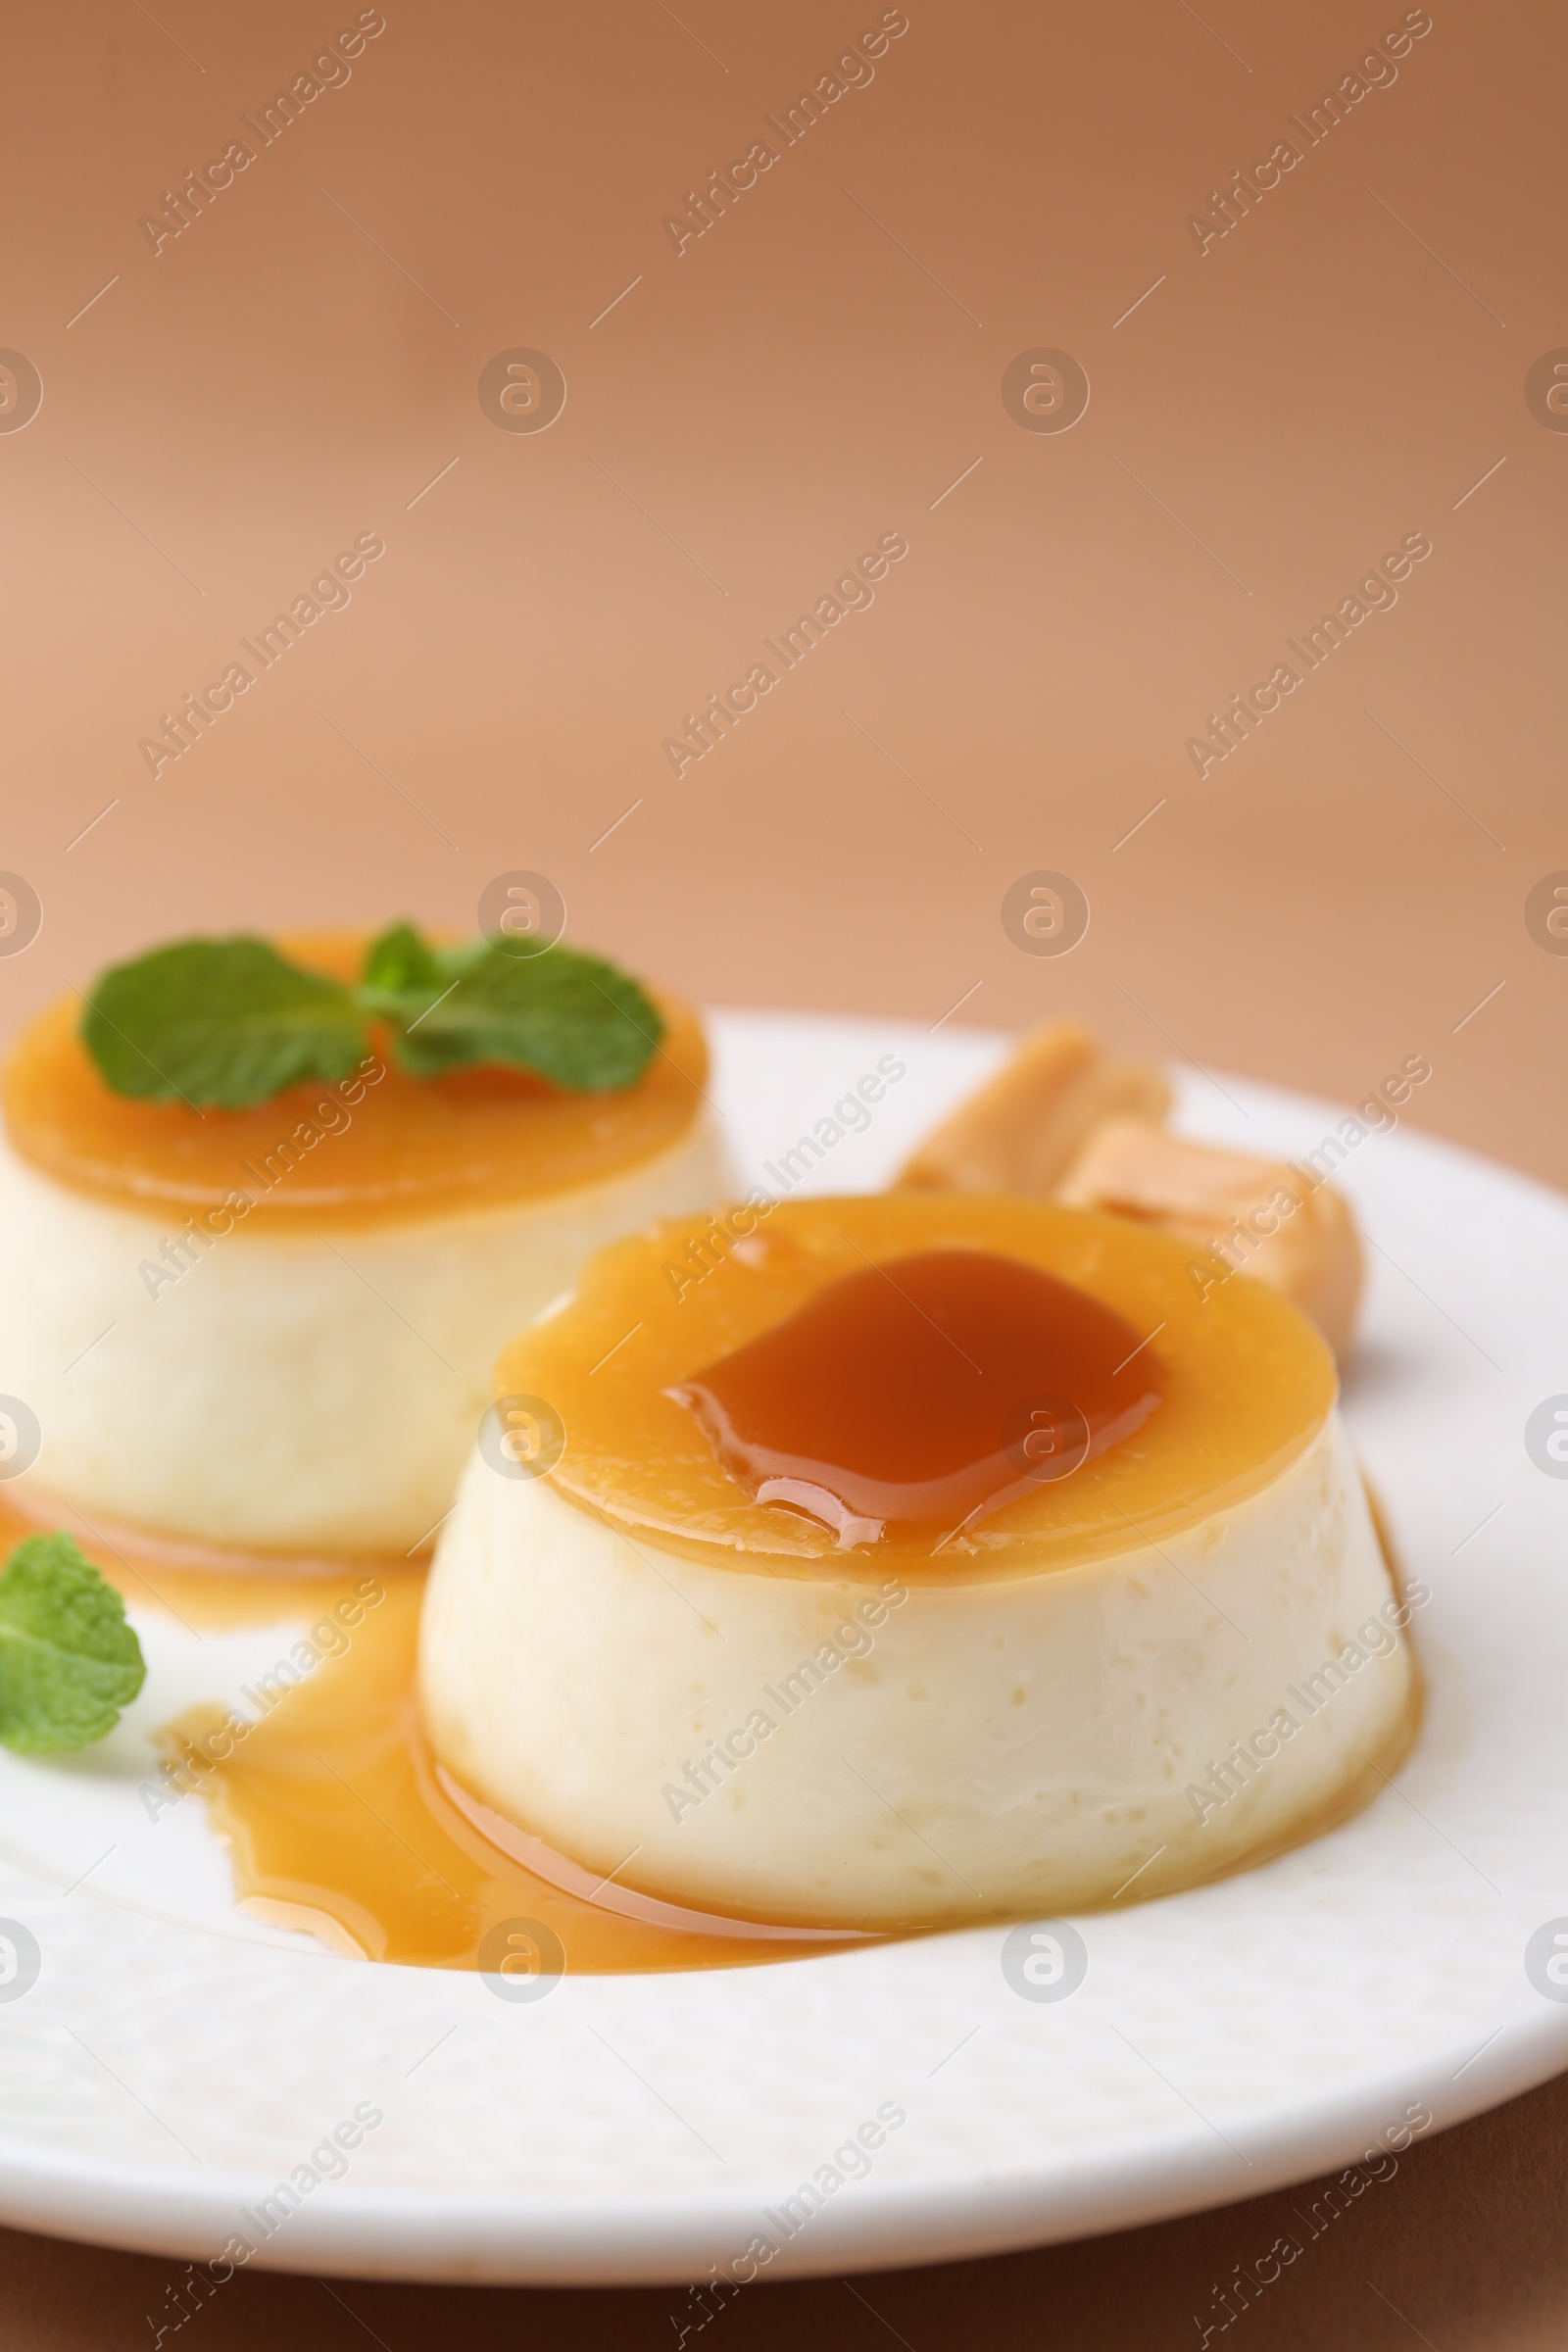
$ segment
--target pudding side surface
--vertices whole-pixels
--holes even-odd
[[[1379,1788],[1413,1733],[1418,1692],[1411,1648],[1346,1439],[1335,1417],[1268,1489],[1171,1539],[1085,1566],[937,1583],[830,1574],[784,1579],[684,1560],[658,1542],[630,1542],[537,1482],[505,1482],[475,1459],[441,1541],[426,1592],[419,1664],[422,1715],[433,1749],[463,1786],[564,1853],[662,1898],[799,1926],[894,1930],[1079,1909],[1163,1893],[1237,1870],[1314,1834]]]
[[[17,1484],[40,1491],[34,1516],[47,1516],[50,1496],[157,1533],[265,1553],[403,1553],[426,1537],[446,1510],[488,1399],[488,1367],[519,1312],[535,1312],[568,1285],[591,1252],[647,1216],[723,1195],[722,1146],[706,1115],[657,1158],[562,1196],[323,1236],[293,1220],[262,1235],[189,1250],[176,1280],[163,1247],[180,1231],[145,1208],[117,1208],[47,1182],[0,1142],[0,1392],[27,1399],[43,1431],[38,1462]],[[150,1296],[142,1266],[165,1278]]]

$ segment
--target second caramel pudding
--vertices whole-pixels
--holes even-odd
[[[25,1400],[43,1431],[37,1465],[20,1484],[120,1521],[225,1548],[292,1553],[403,1552],[427,1538],[444,1511],[489,1397],[488,1370],[503,1340],[570,1282],[594,1249],[651,1217],[704,1206],[725,1191],[723,1156],[706,1101],[707,1046],[690,1008],[661,998],[666,1033],[637,1084],[613,1092],[569,1094],[520,1070],[490,1066],[421,1082],[402,1075],[378,1043],[353,1080],[294,1087],[239,1113],[124,1098],[106,1087],[79,1041],[79,999],[51,1006],[18,1041],[5,1070],[0,1168],[0,1391]],[[363,960],[364,937],[332,933],[283,941],[298,961],[350,978]]]
[[[1261,1284],[1197,1289],[1184,1246],[1127,1221],[1028,1200],[904,1195],[784,1203],[694,1285],[684,1224],[656,1229],[600,1253],[576,1292],[503,1353],[496,1395],[549,1408],[565,1442],[544,1476],[515,1476],[475,1457],[439,1547],[425,1602],[419,1680],[431,1745],[466,1790],[585,1865],[676,1902],[799,1925],[895,1928],[1079,1907],[1194,1885],[1311,1834],[1369,1794],[1411,1734],[1417,1688],[1404,1621],[1338,1415],[1333,1358],[1305,1317]]]

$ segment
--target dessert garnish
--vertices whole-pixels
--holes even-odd
[[[292,961],[260,937],[193,938],[164,946],[98,975],[81,1024],[82,1041],[107,1087],[123,1096],[239,1111],[302,1080],[328,1082],[347,1078],[363,1061],[370,1022],[385,1027],[401,1070],[425,1081],[480,1064],[512,1064],[575,1093],[624,1089],[641,1075],[662,1035],[664,1022],[638,981],[606,960],[566,947],[520,940],[436,945],[404,920],[370,942],[357,983]]]
[[[136,1634],[125,1621],[122,1598],[65,1532],[29,1535],[14,1547],[0,1576],[0,1743],[24,1753],[47,1753],[80,1748],[106,1736],[141,1688],[146,1671]]]

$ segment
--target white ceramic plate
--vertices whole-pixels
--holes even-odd
[[[1000,1927],[730,1973],[569,1979],[527,2005],[499,2000],[476,1975],[352,1963],[242,1916],[197,1797],[150,1821],[136,1791],[152,1767],[147,1728],[198,1698],[220,1697],[287,1650],[288,1625],[206,1638],[147,1620],[148,1689],[108,1743],[64,1766],[0,1755],[0,1912],[35,1936],[42,1964],[28,1991],[0,2001],[0,2217],[24,2227],[212,2260],[238,2234],[275,2268],[441,2279],[612,2282],[745,2274],[752,2240],[774,2244],[767,2277],[932,2261],[1107,2230],[1228,2200],[1356,2160],[1422,2108],[1439,2129],[1568,2067],[1568,2004],[1535,1988],[1524,1964],[1531,1935],[1568,1910],[1568,1486],[1527,1456],[1526,1417],[1568,1383],[1568,1202],[1515,1175],[1408,1132],[1371,1134],[1342,1170],[1372,1244],[1370,1300],[1346,1402],[1406,1571],[1433,1589],[1415,1628],[1431,1690],[1426,1725],[1396,1785],[1346,1827],[1259,1870],[1185,1894],[1080,1920],[1089,1975],[1069,1999],[1024,1999],[1003,1974]],[[716,1019],[717,1091],[741,1164],[757,1177],[890,1052],[908,1066],[865,1131],[833,1146],[808,1190],[873,1190],[932,1118],[995,1064],[1002,1040],[890,1023],[737,1013]],[[1318,1144],[1344,1113],[1251,1084],[1192,1078],[1181,1116],[1190,1132],[1295,1153]],[[380,2112],[342,2171],[318,2150],[358,2106]],[[863,2167],[839,2151],[882,2108],[904,2112]],[[251,2216],[291,2178],[298,2197],[267,2234]],[[824,2200],[795,2228],[775,2217],[805,2181]]]

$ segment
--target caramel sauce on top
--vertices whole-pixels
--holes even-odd
[[[565,1438],[550,1483],[579,1506],[696,1560],[784,1574],[898,1574],[934,1581],[1080,1565],[1176,1532],[1261,1490],[1316,1437],[1338,1394],[1333,1357],[1308,1320],[1266,1286],[1246,1280],[1194,1282],[1192,1249],[1128,1221],[1020,1199],[893,1194],[745,1207],[727,1219],[666,1220],[597,1254],[570,1302],[513,1342],[496,1367],[496,1397],[547,1405]],[[975,1379],[947,1339],[983,1367]]]
[[[886,1535],[967,1527],[1134,1435],[1160,1403],[1156,1356],[1130,1323],[1085,1291],[1013,1257],[970,1250],[934,1250],[863,1267],[826,1284],[789,1317],[679,1385],[671,1394],[697,1416],[723,1465],[755,1500],[804,1512],[836,1530],[841,1546],[878,1542]]]
[[[0,1100],[11,1144],[23,1158],[56,1182],[113,1204],[183,1216],[216,1212],[234,1233],[359,1226],[512,1204],[615,1176],[674,1145],[687,1133],[701,1106],[709,1065],[696,1014],[673,999],[658,999],[667,1029],[640,1079],[629,1088],[596,1093],[566,1092],[521,1070],[490,1064],[425,1081],[404,1076],[373,1027],[362,1076],[330,1084],[299,1084],[237,1113],[120,1096],[105,1086],[78,1036],[82,1003],[74,994],[49,1007],[21,1034],[0,1080]],[[288,936],[277,943],[294,959],[346,980],[358,976],[368,935],[333,933]]]

